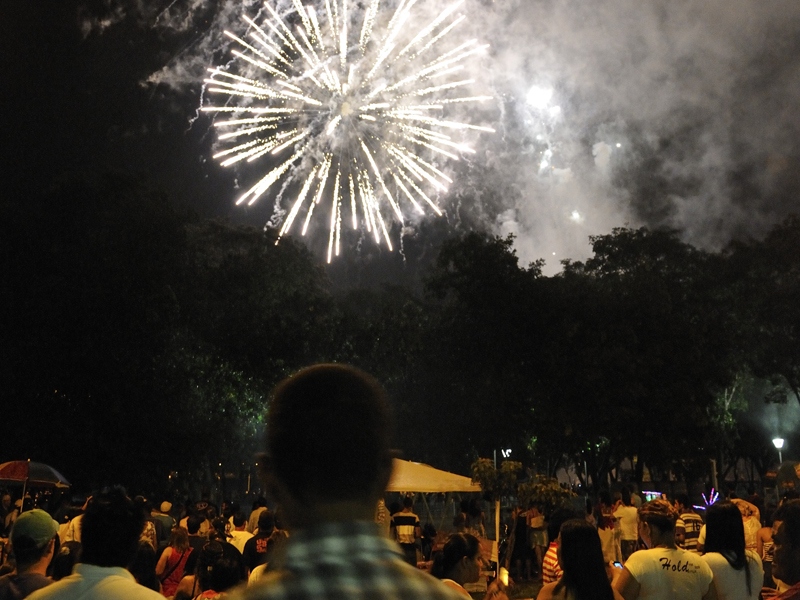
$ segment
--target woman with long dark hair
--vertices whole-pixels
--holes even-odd
[[[432,575],[442,580],[444,584],[462,594],[467,598],[472,598],[464,587],[464,583],[476,583],[480,577],[482,558],[479,540],[471,534],[465,533],[456,533],[451,536],[445,544],[442,550],[435,556],[431,571]],[[489,586],[484,600],[508,600],[504,592],[504,586],[499,580],[495,580]]]
[[[558,555],[563,574],[561,580],[544,585],[536,600],[622,600],[622,596],[613,590],[609,581],[600,540],[597,530],[583,519],[570,519],[561,526],[559,537]]]
[[[720,502],[709,507],[706,516],[706,534],[704,559],[712,570],[714,583],[719,600],[757,600],[763,583],[763,574],[762,563],[757,553],[745,549],[745,536],[742,515],[737,506],[730,502]]]

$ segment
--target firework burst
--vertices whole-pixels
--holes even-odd
[[[209,68],[207,92],[225,97],[225,103],[201,108],[219,115],[214,124],[225,147],[213,156],[226,166],[263,159],[271,165],[267,173],[235,202],[253,204],[279,181],[294,182],[296,195],[287,207],[278,240],[300,221],[304,236],[318,204],[329,205],[328,262],[339,253],[342,226],[364,227],[379,245],[382,238],[391,251],[390,222],[404,223],[404,210],[442,214],[434,198],[445,191],[452,181],[437,165],[438,160],[458,160],[463,153],[474,153],[466,138],[473,132],[494,132],[490,128],[450,119],[453,105],[484,102],[492,97],[471,95],[468,91],[475,81],[463,75],[466,60],[488,48],[475,40],[453,41],[465,17],[458,12],[464,0],[454,2],[418,29],[413,25],[415,0],[402,0],[390,9],[382,9],[381,0],[349,6],[347,0],[326,0],[320,9],[292,0],[283,11],[267,2],[259,18],[242,17],[248,28],[242,37],[227,31],[234,59],[228,67]]]

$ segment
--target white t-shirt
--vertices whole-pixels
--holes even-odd
[[[706,562],[697,554],[680,549],[655,548],[647,550],[641,550],[633,553],[625,564],[627,568],[641,587],[638,598],[642,600],[700,600],[708,591],[713,579],[712,571]]]
[[[715,552],[707,553],[702,557],[712,570],[719,600],[757,600],[763,584],[763,571],[762,562],[755,552],[747,550],[748,566],[751,576],[750,594],[747,593],[746,574],[744,570],[734,570],[722,554]]]
[[[621,532],[621,536],[622,540],[635,541],[638,539],[638,530],[637,526],[638,520],[638,512],[636,508],[632,506],[621,505],[613,514],[619,521]]]

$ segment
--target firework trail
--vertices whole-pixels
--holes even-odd
[[[362,8],[343,0],[326,0],[319,10],[294,0],[288,10],[280,12],[268,2],[259,21],[243,15],[247,28],[244,36],[224,32],[233,42],[231,67],[209,68],[207,93],[224,96],[224,103],[203,107],[202,111],[219,113],[214,125],[226,147],[213,156],[224,166],[266,158],[272,168],[235,202],[253,204],[281,179],[296,178],[298,191],[279,232],[278,242],[300,220],[304,236],[318,204],[326,204],[330,211],[327,259],[339,254],[342,227],[365,227],[379,245],[382,238],[391,251],[390,229],[393,221],[404,223],[403,209],[443,214],[431,195],[446,192],[451,179],[435,165],[436,159],[458,160],[462,153],[475,153],[465,139],[473,132],[494,132],[491,128],[452,120],[447,116],[454,105],[485,102],[492,97],[471,95],[468,91],[475,81],[463,75],[467,59],[487,50],[474,39],[460,43],[452,40],[466,17],[457,13],[464,0],[456,1],[418,29],[412,25],[416,0],[401,0],[393,9],[382,9],[380,0],[372,0]]]

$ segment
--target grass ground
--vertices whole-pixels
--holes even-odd
[[[525,582],[516,583],[508,589],[508,594],[509,600],[520,600],[535,599],[543,585],[541,581],[523,581]],[[472,593],[471,595],[474,600],[483,600],[484,593]]]

